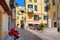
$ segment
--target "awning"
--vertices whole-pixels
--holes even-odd
[[[0,0],[0,4],[4,9],[7,13],[7,14],[12,16],[12,12],[10,11],[8,6],[6,2],[4,1],[6,0]]]
[[[41,24],[37,21],[33,21],[35,22],[26,22],[29,24]]]

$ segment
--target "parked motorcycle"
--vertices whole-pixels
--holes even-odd
[[[14,36],[16,40],[17,39],[20,37],[20,33],[16,30],[13,28],[9,31],[9,35],[12,36]]]

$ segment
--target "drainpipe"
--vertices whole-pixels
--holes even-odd
[[[42,0],[41,1],[41,24],[43,22],[42,19]]]

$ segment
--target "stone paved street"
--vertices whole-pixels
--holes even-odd
[[[20,35],[21,35],[19,39],[16,40],[43,40],[41,39],[46,40],[60,40],[60,33],[58,33],[56,28],[47,28],[45,29],[43,30],[45,31],[40,31],[28,29],[19,29]],[[8,36],[7,35],[7,37],[8,37]]]
[[[37,36],[30,32],[24,29],[20,29],[19,32],[20,30],[21,37],[17,40],[43,40],[41,39]]]
[[[46,28],[42,31],[33,30],[29,29],[25,29],[33,33],[41,38],[41,39],[46,40],[60,40],[60,33],[57,32],[57,28]]]

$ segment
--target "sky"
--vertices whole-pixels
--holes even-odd
[[[15,0],[15,1],[18,5],[23,6],[25,5],[24,0]]]

